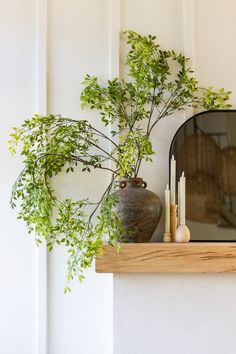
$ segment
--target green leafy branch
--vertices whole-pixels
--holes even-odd
[[[12,189],[11,205],[15,208],[17,201],[20,205],[18,217],[24,220],[29,231],[35,233],[36,242],[40,244],[44,238],[50,251],[57,245],[64,244],[69,252],[67,283],[65,290],[70,291],[69,282],[76,276],[82,281],[84,270],[91,265],[92,261],[101,248],[103,235],[107,234],[110,243],[117,245],[125,231],[114,212],[118,202],[115,191],[115,187],[117,179],[137,177],[143,162],[151,162],[155,152],[152,147],[151,134],[160,120],[189,107],[207,109],[230,109],[229,99],[231,92],[221,89],[214,91],[212,87],[200,88],[189,64],[189,58],[172,50],[164,50],[157,44],[155,35],[144,36],[132,31],[126,31],[125,36],[129,50],[126,58],[127,72],[130,79],[126,81],[116,78],[101,84],[97,77],[86,75],[83,83],[84,88],[81,94],[81,106],[98,112],[105,127],[115,126],[109,134],[85,120],[77,120],[56,115],[42,116],[36,115],[30,119],[26,119],[21,127],[13,128],[9,145],[10,152],[15,155],[18,144],[20,144],[24,167]],[[63,172],[73,172],[76,167],[87,174],[99,168],[111,174],[111,181],[98,202],[93,202],[86,198],[76,201],[71,199],[59,200],[51,185],[51,178]],[[103,147],[109,145],[109,150]]]

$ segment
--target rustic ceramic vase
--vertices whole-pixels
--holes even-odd
[[[137,243],[150,241],[151,238],[160,220],[162,209],[161,201],[157,195],[150,191],[145,189],[147,185],[142,178],[130,178],[120,182],[120,189],[116,192],[118,196],[117,214],[121,223],[125,230],[125,234],[123,237],[123,242],[132,242]]]

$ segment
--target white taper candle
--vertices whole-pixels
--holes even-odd
[[[167,185],[165,192],[165,233],[170,233],[170,194],[169,185]]]
[[[185,225],[185,188],[186,188],[184,172],[183,172],[181,177],[180,178],[180,225]]]
[[[176,187],[176,162],[174,158],[174,155],[172,155],[171,164],[171,193],[170,191],[171,199],[171,204],[174,205],[175,205],[175,199],[176,195],[175,197],[176,190],[175,185]]]

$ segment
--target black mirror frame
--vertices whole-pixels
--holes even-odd
[[[210,110],[202,111],[194,115],[189,118],[179,127],[175,133],[175,134],[172,139],[169,150],[169,186],[170,184],[170,170],[172,154],[172,150],[176,137],[181,129],[190,121],[204,114],[209,113],[209,114],[218,112],[221,113],[230,112],[234,112],[236,115],[236,109],[229,109],[227,110]],[[236,240],[209,240],[205,239],[207,240],[191,240],[191,242],[213,242],[211,243],[218,242],[236,242]]]

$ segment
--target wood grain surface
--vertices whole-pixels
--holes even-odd
[[[236,243],[206,243],[199,242],[195,243],[178,244],[174,243],[137,243],[123,244],[118,254],[113,247],[104,244],[102,254],[96,258],[96,271],[102,273],[213,273],[236,272]]]

